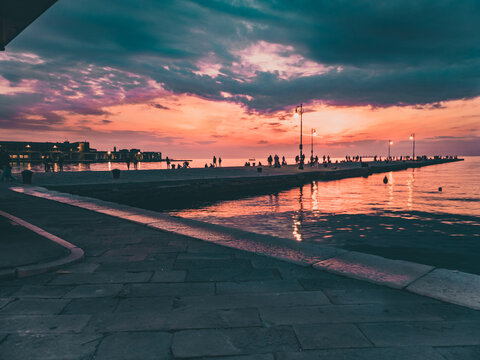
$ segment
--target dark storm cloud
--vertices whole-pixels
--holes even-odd
[[[183,1],[125,0],[86,1],[63,0],[56,4],[11,44],[7,50],[14,52],[30,52],[39,55],[43,63],[0,61],[0,74],[14,85],[22,79],[35,79],[49,84],[49,90],[56,92],[57,101],[42,110],[48,115],[54,108],[80,114],[104,114],[101,106],[125,101],[142,102],[155,97],[155,89],[139,91],[148,88],[146,79],[151,78],[173,93],[188,93],[211,99],[241,103],[251,112],[275,112],[303,102],[317,100],[336,105],[371,105],[375,107],[402,105],[436,108],[443,101],[480,96],[480,3],[476,1],[365,1],[316,0],[290,1]],[[232,64],[241,60],[234,50],[244,49],[261,41],[293,48],[293,52],[310,61],[333,67],[322,74],[282,78],[279,72],[258,71],[247,81],[239,81]],[[199,63],[203,58],[217,65],[220,73],[210,76],[199,72]],[[11,101],[2,112],[9,114],[23,112]],[[23,107],[30,103],[23,95],[8,95],[21,98]],[[88,80],[105,78],[110,75],[109,79],[92,85]],[[75,93],[83,94],[89,101],[75,99]],[[292,50],[277,53],[279,57],[289,55]],[[92,66],[87,75],[77,72]],[[226,100],[220,92],[233,94]],[[103,95],[95,91],[96,86],[101,87]],[[43,100],[31,100],[35,106]],[[130,94],[126,100],[118,95]]]

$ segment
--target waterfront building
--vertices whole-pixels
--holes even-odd
[[[36,142],[14,141],[0,141],[0,148],[9,152],[12,160],[18,162],[39,162],[47,156],[54,159],[62,155],[65,161],[70,162],[96,162],[119,161],[124,161],[128,158],[135,156],[141,161],[162,161],[162,156],[161,152],[143,152],[139,149],[122,149],[117,152],[115,147],[114,151],[99,151],[90,147],[90,143],[86,141],[80,142],[72,142],[66,141],[62,143],[58,142]]]

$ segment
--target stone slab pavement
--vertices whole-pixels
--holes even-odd
[[[420,359],[433,360],[478,359],[480,354],[480,312],[418,295],[328,273],[310,267],[306,267],[169,233],[68,205],[11,192],[0,191],[0,209],[19,217],[85,250],[85,261],[57,271],[27,278],[0,282],[0,359],[219,359],[240,360],[329,359]]]
[[[0,216],[0,272],[16,268],[20,266],[34,264],[51,261],[59,258],[68,255],[67,249],[29,230],[22,227],[6,218]]]

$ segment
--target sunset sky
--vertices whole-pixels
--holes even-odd
[[[169,156],[196,158],[218,154],[226,158],[261,157],[276,152],[290,157],[298,153],[299,121],[293,117],[295,105],[304,104],[304,142],[308,154],[311,128],[318,130],[315,142],[320,155],[373,154],[386,155],[388,138],[393,140],[392,155],[410,154],[409,133],[416,132],[418,154],[480,155],[480,2],[463,0],[453,1],[350,1],[324,0],[300,1],[212,0],[208,1],[104,0],[60,0],[0,52],[0,140],[55,141],[89,141],[96,149],[131,148],[162,152]]]

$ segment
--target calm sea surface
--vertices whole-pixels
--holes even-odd
[[[201,208],[179,211],[172,214],[260,233],[289,238],[293,241],[315,242],[379,255],[472,272],[480,273],[480,157],[466,157],[465,161],[387,173],[388,185],[381,182],[385,174],[375,174],[365,178],[355,178],[324,182],[316,182],[297,188],[265,196],[257,196],[239,200],[221,202]]]

